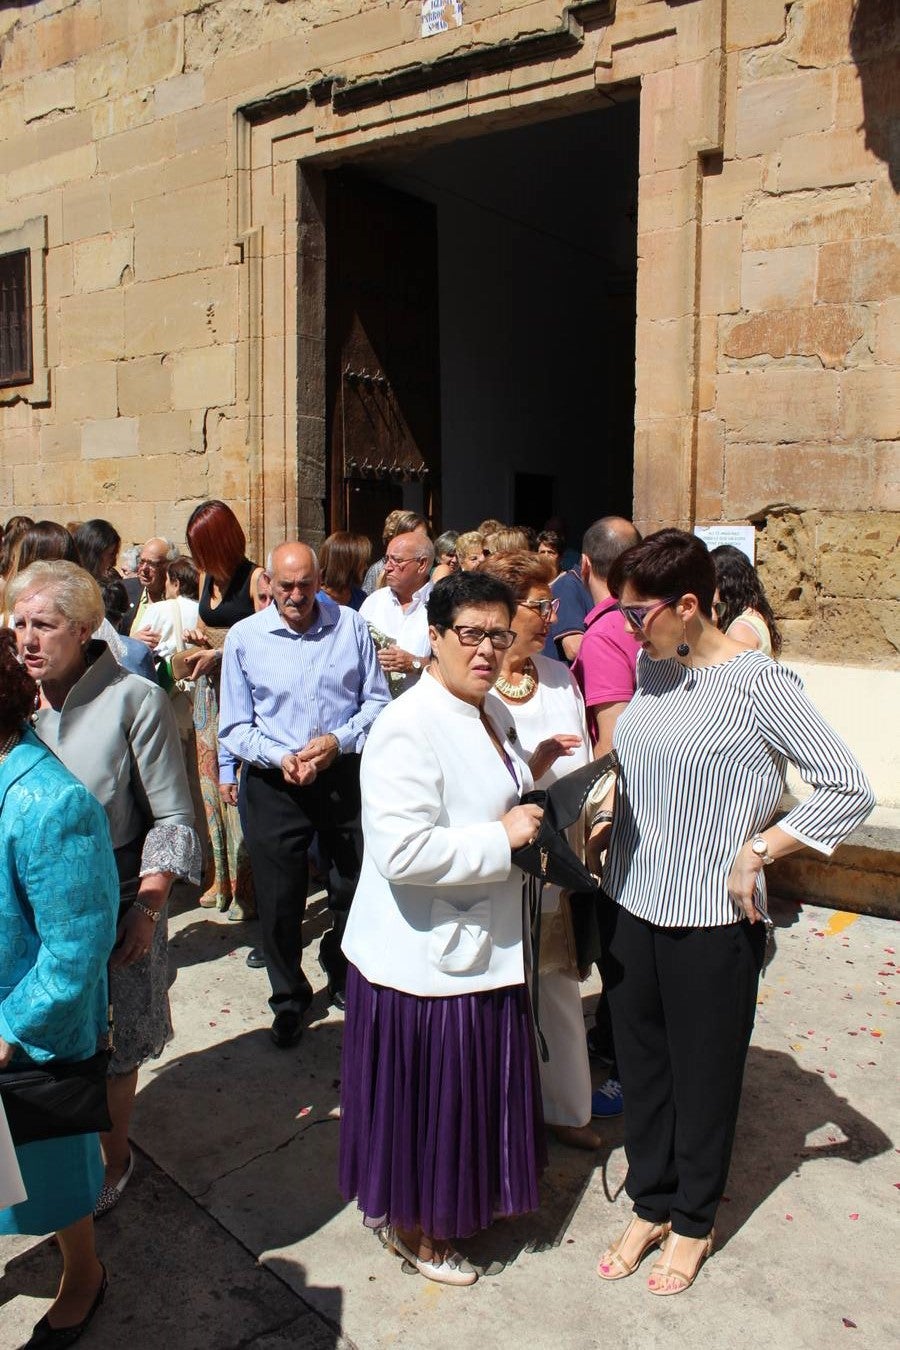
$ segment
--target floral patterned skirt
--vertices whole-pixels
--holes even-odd
[[[150,1058],[158,1058],[173,1034],[168,992],[168,962],[167,925],[165,915],[154,927],[150,951],[146,956],[123,968],[110,968],[110,998],[113,1027],[113,1051],[108,1072],[119,1075],[129,1073]],[[126,905],[137,894],[138,880],[123,881],[121,888],[121,902]]]
[[[200,901],[202,906],[232,912],[237,919],[250,919],[256,917],[256,905],[249,857],[244,842],[237,808],[223,802],[219,793],[218,738],[219,703],[217,685],[205,675],[196,680],[194,704],[198,770],[210,841],[212,876],[208,878],[208,886]]]

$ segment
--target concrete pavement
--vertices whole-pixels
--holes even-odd
[[[609,1148],[595,1158],[552,1144],[540,1212],[530,1218],[498,1225],[465,1250],[491,1272],[469,1291],[430,1285],[384,1251],[336,1190],[341,1016],[328,1010],[314,951],[326,914],[320,896],[309,903],[307,969],[318,991],[304,1040],[285,1053],[269,1043],[265,971],[248,971],[243,960],[255,931],[190,907],[169,922],[176,979],[172,993],[176,1035],[163,1058],[143,1071],[132,1133],[139,1152],[135,1175],[119,1208],[98,1226],[98,1246],[111,1274],[109,1300],[81,1344],[98,1349],[279,1350],[283,1347],[460,1350],[487,1344],[588,1350],[594,1346],[742,1349],[752,1341],[782,1349],[888,1345],[896,1340],[896,1263],[900,1177],[897,1096],[900,933],[895,922],[786,903],[775,904],[779,949],[762,986],[731,1175],[719,1218],[717,1252],[692,1290],[677,1299],[653,1299],[642,1277],[605,1285],[594,1274],[598,1252],[627,1222],[621,1121],[606,1125]],[[59,1258],[49,1241],[0,1239],[0,1350],[20,1346],[52,1296]]]

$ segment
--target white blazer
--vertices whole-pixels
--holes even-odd
[[[523,948],[523,874],[512,865],[508,840],[500,819],[532,785],[527,766],[505,736],[506,727],[495,723],[516,777],[507,769],[481,724],[478,709],[454,697],[428,673],[380,714],[368,736],[361,762],[362,821],[365,849],[361,873],[343,940],[343,951],[369,982],[424,996],[445,996],[520,984],[525,980]]]

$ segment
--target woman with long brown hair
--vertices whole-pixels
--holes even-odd
[[[754,650],[761,650],[763,654],[777,659],[781,652],[782,639],[773,610],[755,568],[743,552],[731,545],[721,545],[711,551],[716,573],[716,590],[714,598],[714,611],[718,627],[741,646]]]

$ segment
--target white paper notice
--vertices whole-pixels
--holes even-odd
[[[755,566],[755,552],[756,530],[753,525],[715,525],[711,526],[696,526],[693,533],[702,540],[710,551],[719,546],[727,544],[738,548]]]
[[[421,15],[422,13],[421,32],[422,37],[432,36],[442,32],[448,31],[451,26],[460,27],[463,22],[463,0],[422,0]]]
[[[26,1193],[16,1156],[4,1108],[0,1098],[0,1209],[7,1208],[26,1199]]]

